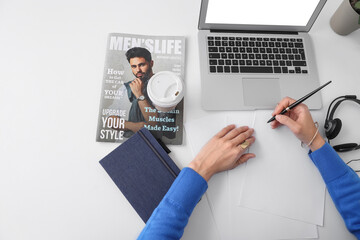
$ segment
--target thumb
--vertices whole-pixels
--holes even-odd
[[[289,117],[285,115],[276,115],[275,117],[277,121],[286,126],[293,132],[295,131],[297,124],[296,122]]]

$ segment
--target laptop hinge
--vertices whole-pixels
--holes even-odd
[[[260,31],[242,30],[225,30],[213,29],[209,31],[215,33],[243,33],[260,34],[279,34],[294,35],[298,35],[298,32],[282,31]]]

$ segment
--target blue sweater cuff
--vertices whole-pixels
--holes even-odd
[[[309,156],[319,170],[326,184],[327,183],[328,183],[339,177],[343,175],[347,172],[347,168],[348,168],[346,164],[339,156],[333,148],[327,143],[325,143],[322,147],[315,151],[309,153]]]
[[[183,169],[175,180],[165,197],[170,200],[177,203],[185,209],[189,211],[188,214],[190,215],[198,202],[207,189],[208,187],[206,180],[195,171],[192,169],[187,167]]]

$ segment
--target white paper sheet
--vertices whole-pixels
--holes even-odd
[[[299,140],[293,135],[289,129],[285,127],[281,127],[275,130],[270,127],[266,122],[271,116],[271,111],[256,111],[255,132],[256,141],[251,150],[258,156],[247,164],[247,172],[245,182],[243,186],[240,203],[241,206],[297,220],[319,225],[323,225],[323,219],[325,188],[322,178],[315,166],[307,155],[308,149],[301,148]]]
[[[211,210],[220,234],[221,239],[244,239],[248,240],[269,239],[283,239],[318,238],[317,230],[315,225],[308,224],[290,219],[264,213],[250,209],[238,206],[239,197],[239,190],[244,178],[246,165],[244,164],[235,169],[215,175],[209,180],[207,194]],[[254,118],[254,112],[241,112],[236,114],[213,114],[207,117],[192,121],[185,124],[185,129],[193,154],[197,154],[205,143],[220,130],[228,124],[247,125],[251,126]]]
[[[246,167],[247,169],[247,163],[246,163],[228,172],[228,177],[229,204],[231,209],[229,218],[230,220],[230,230],[233,236],[237,236],[237,239],[255,240],[262,239],[283,239],[316,238],[318,237],[317,229],[316,225],[306,223],[275,215],[266,213],[243,207],[238,206],[240,196],[239,194],[244,184],[243,184],[247,174]],[[241,113],[227,116],[226,124],[236,124],[244,118]],[[252,123],[248,126],[255,127],[256,114],[254,113]],[[256,153],[252,147],[250,147],[249,152]],[[249,159],[249,162],[256,159],[257,158]]]

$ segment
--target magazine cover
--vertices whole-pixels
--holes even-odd
[[[182,145],[183,133],[184,84],[185,62],[185,38],[177,36],[151,36],[115,33],[110,33],[108,36],[99,112],[96,142],[123,142],[144,126],[157,138],[166,144]]]

